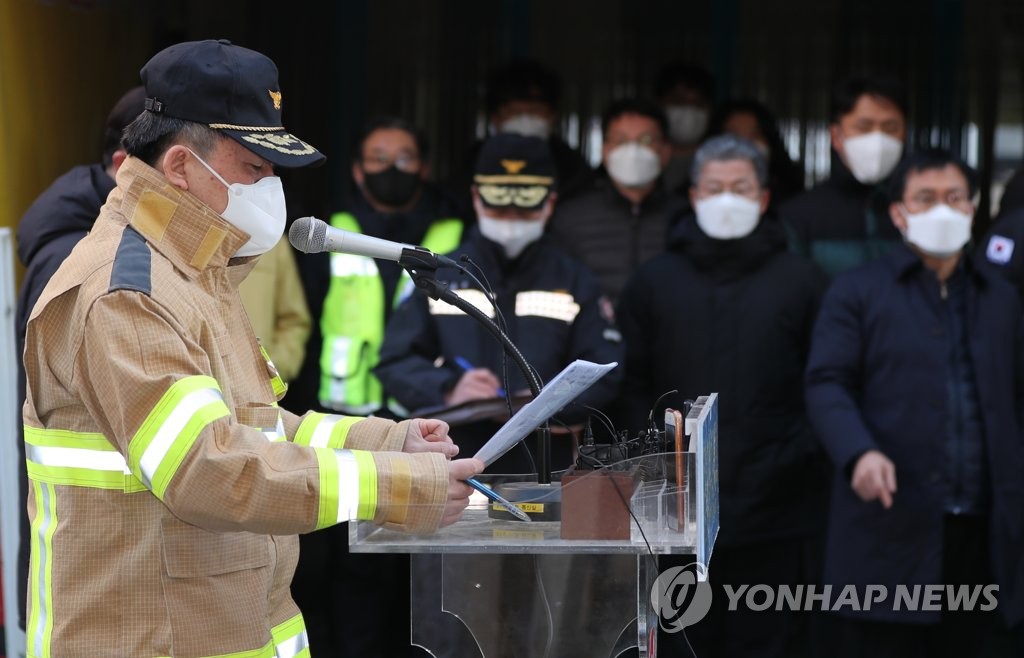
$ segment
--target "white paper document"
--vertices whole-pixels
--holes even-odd
[[[567,405],[613,368],[617,366],[616,362],[603,365],[577,359],[557,375],[542,388],[539,395],[521,408],[516,414],[512,416],[474,456],[489,466],[534,430]]]

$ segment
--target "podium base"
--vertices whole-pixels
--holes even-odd
[[[494,486],[495,491],[528,514],[533,521],[559,521],[561,517],[561,483],[540,484],[535,482],[509,482]],[[488,507],[488,516],[495,519],[510,520],[519,520],[499,505],[492,503]]]

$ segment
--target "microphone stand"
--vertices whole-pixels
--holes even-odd
[[[534,399],[540,394],[540,385],[536,375],[520,351],[511,340],[492,319],[475,306],[453,292],[448,285],[440,282],[435,277],[437,262],[430,259],[429,252],[422,253],[418,250],[405,249],[398,263],[408,271],[415,285],[429,297],[449,304],[459,309],[482,324],[500,343],[505,351],[515,362],[522,372]],[[537,429],[537,476],[539,485],[551,485],[550,445],[550,430],[547,422]]]

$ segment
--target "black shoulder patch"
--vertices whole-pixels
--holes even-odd
[[[144,238],[132,226],[127,226],[124,230],[114,260],[108,292],[125,289],[138,291],[150,296],[152,292],[151,277],[151,251]]]

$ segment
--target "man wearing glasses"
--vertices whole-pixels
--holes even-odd
[[[552,220],[549,231],[558,243],[572,255],[587,264],[598,277],[603,290],[614,302],[618,298],[628,279],[638,266],[664,251],[669,227],[685,210],[686,200],[667,194],[661,181],[661,175],[671,156],[671,148],[667,138],[667,121],[659,106],[644,101],[628,99],[614,102],[603,116],[603,166],[606,174],[596,178],[590,189],[561,204]]]
[[[311,333],[302,375],[292,384],[288,399],[296,407],[311,406],[345,414],[394,416],[371,369],[376,365],[386,322],[408,280],[397,263],[342,253],[304,255],[300,262],[312,317],[319,318]],[[406,654],[408,640],[388,626],[396,619],[408,618],[408,557],[387,555],[347,555],[347,526],[343,525],[326,532],[302,536],[302,555],[293,584],[293,594],[309,612],[306,625],[312,642],[325,655],[345,656]],[[457,219],[453,204],[430,181],[425,140],[417,129],[400,118],[380,117],[370,121],[359,136],[351,169],[352,185],[346,211],[334,213],[329,222],[337,228],[404,243],[421,244],[439,254],[455,249],[461,241],[463,221]],[[336,622],[340,617],[353,620],[342,628]],[[393,610],[387,617],[378,612],[383,609]]]
[[[837,656],[974,655],[1017,655],[1004,629],[1016,626],[1018,644],[1024,612],[1024,488],[1020,487],[1024,463],[1024,326],[1015,289],[964,253],[973,220],[974,171],[945,151],[927,150],[910,156],[894,172],[889,215],[906,242],[881,259],[838,277],[826,296],[814,332],[806,379],[808,414],[835,466],[824,580],[837,589],[854,584],[863,602],[866,588],[884,587],[888,597],[869,607],[840,606]],[[941,596],[927,605],[895,605],[897,587],[918,589],[940,583]],[[951,599],[950,592],[968,592],[998,584],[996,609],[975,598],[973,613]]]

